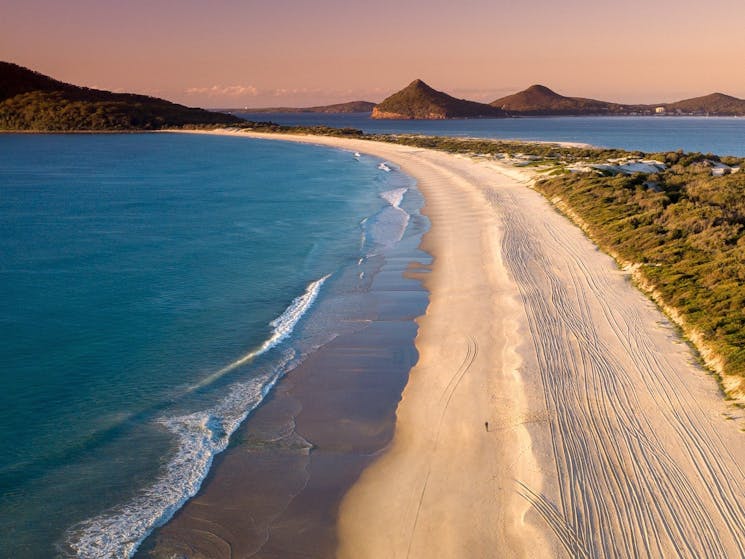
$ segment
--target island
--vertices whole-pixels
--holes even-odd
[[[460,118],[503,118],[508,115],[499,108],[486,104],[455,98],[443,92],[434,89],[420,79],[416,79],[403,89],[390,96],[374,107],[371,117],[375,119],[437,119]]]

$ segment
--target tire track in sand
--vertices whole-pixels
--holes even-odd
[[[745,475],[704,411],[697,409],[695,398],[681,382],[668,358],[653,345],[636,306],[629,306],[604,274],[587,266],[577,240],[562,227],[533,219],[522,193],[488,186],[482,190],[503,223],[502,257],[518,286],[539,371],[550,425],[558,495],[538,494],[520,483],[519,490],[548,524],[571,557],[671,557],[686,558],[745,557]]]

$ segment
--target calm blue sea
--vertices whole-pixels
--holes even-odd
[[[415,133],[446,136],[579,142],[593,145],[651,152],[676,150],[693,151],[723,155],[745,156],[745,118],[713,117],[556,117],[501,119],[460,119],[431,121],[391,120],[373,120],[366,114],[287,114],[279,113],[263,114],[235,113],[241,117],[255,121],[272,121],[280,124],[315,125],[321,124],[338,127],[351,127],[374,133]]]
[[[215,454],[226,447],[229,436],[284,372],[354,321],[339,321],[340,313],[354,313],[354,295],[365,288],[380,266],[380,256],[410,235],[421,234],[425,221],[418,212],[423,200],[408,177],[372,158],[327,148],[226,137],[168,134],[125,135],[0,135],[0,449],[0,557],[127,557],[155,524],[164,522],[200,486]]]

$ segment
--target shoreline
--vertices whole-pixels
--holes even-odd
[[[434,202],[436,191],[429,186],[435,178],[441,182],[444,178],[422,167],[415,155],[426,150],[393,145],[315,136],[283,135],[224,131],[217,134],[280,141],[293,141],[357,151],[392,161],[417,180],[417,188],[425,195],[425,206],[422,211],[433,223],[425,234],[420,248],[434,256],[433,269],[421,278],[430,295],[430,303],[425,314],[416,319],[419,329],[415,342],[420,359],[410,371],[399,408],[396,412],[394,439],[372,465],[376,468],[387,459],[397,460],[396,441],[405,426],[428,431],[433,413],[441,414],[441,406],[428,411],[426,418],[402,419],[402,408],[408,399],[438,399],[442,390],[449,391],[444,406],[455,417],[471,409],[467,423],[476,428],[474,439],[468,442],[473,448],[467,469],[463,472],[459,463],[446,475],[462,480],[470,477],[470,496],[478,499],[484,484],[499,487],[501,502],[509,504],[509,512],[496,510],[481,498],[480,507],[487,511],[489,522],[503,524],[501,530],[491,531],[484,520],[477,528],[485,536],[475,550],[471,544],[469,552],[488,555],[495,546],[507,546],[525,558],[541,549],[546,556],[554,554],[559,545],[552,536],[544,534],[538,527],[540,519],[529,503],[512,489],[515,471],[525,472],[531,487],[542,487],[542,476],[533,452],[547,453],[548,433],[544,422],[524,419],[542,416],[541,399],[529,396],[519,373],[520,358],[513,349],[520,344],[517,324],[506,317],[487,331],[463,335],[457,326],[449,329],[448,302],[462,286],[458,266],[450,267],[445,286],[437,276],[438,260],[448,260],[455,253],[439,254],[444,240],[435,233],[435,219],[446,221],[452,209],[450,197]],[[391,549],[375,549],[374,540],[387,545],[388,539],[365,533],[373,528],[369,505],[355,502],[355,493],[367,486],[368,466],[360,479],[343,498],[338,519],[338,556],[359,557],[358,542],[362,542],[370,557],[390,556]],[[484,242],[498,250],[499,236],[490,229],[488,208],[476,220],[470,209],[478,205],[480,193],[473,189],[459,223],[449,225],[447,236],[467,230],[474,244],[462,238],[456,251],[467,256],[465,265],[472,268],[481,258]],[[505,306],[517,311],[517,304],[512,296],[492,294],[488,284],[496,276],[507,286],[507,271],[500,265],[470,288],[482,291],[491,301],[489,310],[483,310],[480,299],[464,306],[468,293],[462,295],[455,308],[461,308],[461,321],[489,320],[492,312],[502,313]],[[459,538],[471,534],[469,515],[474,504],[461,495],[448,504],[448,522],[458,526]],[[480,377],[468,389],[483,393],[478,406],[453,394],[466,383],[461,378],[453,385],[451,368],[458,370],[461,377],[478,368]],[[413,477],[404,483],[417,487],[427,457],[426,452],[405,468]],[[435,352],[438,338],[457,334],[457,352]],[[424,359],[435,360],[436,378],[414,378],[429,374],[418,372]],[[378,495],[377,501],[390,502],[395,507],[400,486],[383,483],[390,494],[387,499]],[[489,379],[489,363],[500,363],[503,372],[497,380]],[[495,399],[511,402],[504,411],[496,412],[490,409]],[[435,438],[442,437],[442,446],[451,444],[445,439],[458,433],[444,434],[439,427]],[[404,443],[406,455],[418,454],[421,448]],[[388,508],[372,504],[385,518],[391,517]],[[486,437],[482,437],[485,420],[494,426]],[[422,551],[431,555],[438,548],[436,544]],[[447,154],[431,152],[437,159],[453,157]],[[408,396],[415,390],[423,390],[423,396]],[[500,339],[505,341],[492,347],[492,341]],[[425,400],[413,405],[429,407]],[[401,154],[414,155],[411,162]],[[399,541],[395,545],[399,550],[405,545]],[[486,470],[482,466],[482,461],[491,464]],[[500,449],[508,451],[499,459]],[[312,555],[325,558],[331,554]],[[183,131],[187,133],[204,133],[200,131]],[[437,320],[429,315],[437,312]],[[434,435],[428,432],[425,441]]]
[[[421,284],[421,275],[426,274],[431,258],[418,247],[427,221],[420,213],[421,195],[413,184],[403,206],[409,213],[407,234],[396,245],[368,255],[364,283],[370,287],[339,290],[332,285],[327,295],[335,317],[342,322],[339,336],[308,354],[296,367],[286,373],[231,438],[230,446],[217,456],[197,495],[188,501],[164,526],[155,529],[136,552],[135,557],[197,556],[214,558],[232,556],[270,557],[302,554],[304,549],[313,549],[316,556],[331,556],[337,544],[335,519],[341,496],[390,441],[393,431],[395,410],[412,364],[417,360],[413,342],[417,327],[413,319],[425,311],[428,293]],[[341,284],[357,283],[358,266],[342,271]],[[395,207],[401,203],[384,198]]]
[[[642,264],[632,262],[620,257],[612,247],[599,243],[591,233],[589,227],[582,217],[573,210],[571,206],[559,197],[549,198],[546,194],[541,193],[557,211],[569,219],[585,233],[590,241],[614,259],[619,268],[630,271],[638,289],[651,301],[655,303],[661,312],[678,327],[701,363],[716,380],[724,398],[745,410],[745,381],[741,375],[731,373],[725,366],[725,360],[713,343],[708,341],[700,328],[690,322],[681,309],[667,303],[656,285],[642,276],[639,271]],[[494,138],[465,137],[452,139],[476,141],[513,142],[530,145],[553,145],[565,148],[614,149],[580,142],[572,142]],[[525,167],[509,164],[500,166],[500,172],[511,176],[519,181],[534,181],[538,176]],[[302,137],[319,137],[308,134],[298,135],[289,134],[296,139],[290,141],[302,141]],[[273,134],[258,133],[258,136],[270,139]],[[426,135],[411,134],[415,136],[427,137]]]
[[[601,555],[611,542],[621,554],[650,556],[676,552],[684,543],[697,556],[735,556],[745,548],[745,528],[741,528],[745,499],[737,488],[744,485],[742,435],[709,375],[693,363],[693,356],[664,317],[613,263],[539,194],[526,187],[529,178],[518,169],[424,149],[338,138],[224,132],[233,135],[284,141],[297,141],[360,151],[393,161],[417,180],[432,225],[422,244],[435,260],[424,280],[431,299],[415,341],[419,354],[397,410],[393,441],[344,496],[338,521],[339,558],[483,556],[538,557]]]

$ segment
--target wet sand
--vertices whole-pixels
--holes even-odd
[[[217,457],[200,491],[163,527],[155,531],[139,549],[136,557],[183,557],[216,559],[226,557],[286,558],[291,557],[332,557],[338,545],[337,528],[338,507],[345,493],[392,439],[396,410],[410,370],[419,357],[413,344],[418,326],[413,319],[424,313],[429,299],[420,278],[428,272],[429,256],[418,249],[425,220],[413,216],[411,225],[415,234],[381,256],[372,256],[376,270],[368,290],[353,293],[350,302],[334,302],[335,306],[351,304],[350,316],[340,315],[340,320],[353,320],[354,327],[311,354],[281,380],[267,398],[235,433],[227,450]]]
[[[392,436],[395,407],[410,367],[417,357],[411,346],[415,330],[410,321],[378,321],[362,331],[341,337],[315,353],[280,382],[274,392],[237,433],[230,447],[218,460],[201,490],[141,551],[156,557],[180,556],[213,558],[230,557],[332,557],[337,546],[336,521],[338,506],[345,492]]]
[[[629,277],[532,189],[526,172],[492,162],[402,146],[329,138],[267,136],[271,139],[302,141],[341,147],[390,159],[418,180],[432,225],[423,245],[436,259],[425,281],[431,299],[415,339],[419,355],[396,409],[393,440],[344,495],[337,515],[328,515],[323,526],[302,523],[288,524],[283,536],[291,540],[316,529],[335,534],[333,546],[292,548],[305,557],[377,558],[546,557],[740,557],[745,555],[745,435],[741,432],[742,414],[723,401],[714,380],[703,370],[662,314],[629,283]],[[319,493],[332,494],[335,488],[324,485]],[[235,516],[252,514],[238,505]]]

